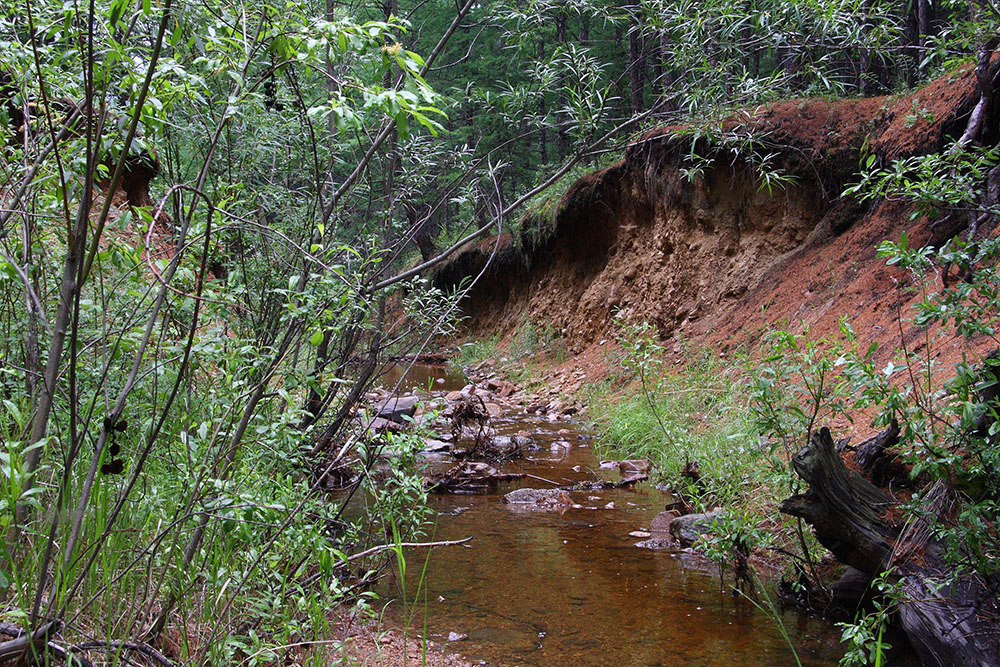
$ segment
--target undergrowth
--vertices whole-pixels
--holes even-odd
[[[755,498],[766,490],[767,481],[758,470],[761,451],[749,420],[748,396],[739,373],[725,367],[721,359],[705,355],[689,363],[682,373],[668,372],[650,379],[646,374],[659,371],[660,360],[646,359],[652,368],[642,372],[622,356],[616,361],[621,371],[603,383],[589,386],[588,403],[600,434],[600,455],[648,459],[660,479],[681,492],[699,499],[704,504],[728,504]],[[643,385],[644,376],[649,390],[622,391],[631,381]]]
[[[809,563],[817,546],[799,530],[793,520],[778,513],[775,505],[795,488],[787,453],[776,441],[762,438],[757,389],[751,357],[742,352],[727,359],[710,350],[686,351],[686,362],[681,369],[666,370],[664,351],[655,328],[647,323],[633,324],[619,321],[617,340],[621,351],[608,365],[618,371],[602,383],[589,386],[588,402],[598,435],[598,455],[619,458],[648,458],[656,478],[693,511],[715,511],[712,529],[695,547],[720,566],[720,579],[731,568],[737,586],[754,585],[748,563],[751,554],[786,549],[796,542]]]

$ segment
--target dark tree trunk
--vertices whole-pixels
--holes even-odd
[[[433,238],[437,226],[433,224],[431,207],[427,205],[408,205],[404,207],[412,232],[412,237],[420,252],[423,262],[431,259],[437,254]]]
[[[632,113],[641,113],[644,109],[643,62],[639,21],[635,16],[629,35],[629,65]]]
[[[990,601],[989,583],[973,575],[958,575],[944,560],[944,548],[933,539],[931,526],[919,518],[903,522],[895,499],[846,467],[837,452],[829,430],[825,428],[815,432],[808,446],[793,457],[793,465],[798,475],[810,484],[809,492],[786,499],[780,506],[781,512],[802,518],[813,526],[817,539],[841,561],[869,575],[888,571],[903,593],[898,612],[902,626],[924,665],[1000,665],[1000,627],[992,620],[997,612],[995,601]],[[931,516],[944,513],[951,496],[939,482],[927,495]]]
[[[557,129],[557,149],[559,161],[563,159],[569,152],[569,144],[567,131],[568,117],[564,110],[566,103],[564,91],[565,77],[561,76],[556,84],[558,90],[556,103],[557,107],[556,117]],[[561,10],[556,16],[556,32],[557,44],[562,48],[566,43],[567,14]]]
[[[928,0],[918,0],[917,5],[917,42],[920,47],[926,46],[926,38],[930,33],[931,9]]]
[[[545,90],[539,90],[538,112],[541,124],[539,132],[539,147],[540,161],[542,165],[547,165],[549,161],[547,149],[547,133],[544,119],[546,111],[545,98]],[[538,44],[538,56],[539,62],[543,61],[545,57],[545,43],[544,38],[540,38]]]

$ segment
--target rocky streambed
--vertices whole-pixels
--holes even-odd
[[[702,518],[665,511],[674,499],[647,480],[644,462],[601,462],[594,454],[591,434],[572,420],[582,407],[550,396],[527,393],[482,369],[472,382],[438,368],[422,367],[405,378],[395,398],[383,389],[368,396],[368,418],[374,428],[393,430],[415,423],[431,434],[424,439],[428,484],[445,493],[433,493],[431,503],[437,514],[432,540],[472,539],[467,545],[411,554],[406,582],[395,581],[393,594],[408,605],[390,612],[396,626],[451,646],[474,661],[492,665],[795,665],[795,660],[774,619],[720,585],[717,572],[687,545],[705,527]],[[838,631],[827,621],[789,611],[779,613],[803,664],[834,665],[842,654]],[[456,425],[455,413],[471,403],[481,407],[489,419]],[[459,484],[441,484],[448,476]],[[374,410],[383,423],[371,419]]]

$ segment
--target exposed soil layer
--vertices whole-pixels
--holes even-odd
[[[472,335],[508,334],[525,320],[559,328],[570,351],[586,359],[613,334],[615,312],[627,320],[655,322],[664,338],[676,336],[723,351],[744,343],[753,347],[761,333],[776,326],[810,327],[816,337],[836,331],[843,314],[864,341],[878,341],[891,350],[901,342],[896,310],[915,297],[905,291],[907,276],[875,256],[878,242],[898,239],[905,230],[913,243],[942,242],[944,232],[922,217],[911,221],[910,208],[886,200],[863,204],[840,195],[869,155],[884,166],[895,159],[937,151],[961,133],[978,95],[971,67],[965,67],[906,96],[834,101],[811,99],[780,102],[730,119],[715,134],[737,132],[754,137],[752,145],[718,149],[702,137],[693,144],[696,152],[715,156],[703,175],[691,181],[681,175],[694,140],[689,132],[674,126],[651,131],[631,143],[622,162],[578,180],[562,197],[551,233],[541,241],[515,240],[508,235],[486,240],[462,253],[436,274],[439,285],[454,285],[464,276],[476,277],[494,251],[496,256],[464,304]],[[745,154],[767,155],[794,180],[785,189],[763,189]],[[997,135],[995,117],[985,132]]]

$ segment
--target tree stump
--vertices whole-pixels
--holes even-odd
[[[780,506],[781,512],[802,518],[813,526],[817,539],[841,561],[871,576],[887,571],[900,588],[899,617],[904,630],[924,665],[1000,665],[1000,610],[992,596],[996,589],[973,573],[958,573],[944,560],[944,548],[932,538],[931,526],[925,521],[912,518],[904,522],[896,500],[857,473],[848,470],[838,455],[829,429],[823,428],[814,433],[808,446],[795,455],[792,462],[796,473],[810,485],[810,491],[787,498]],[[927,495],[932,514],[943,511],[950,498],[948,490],[939,482]]]

